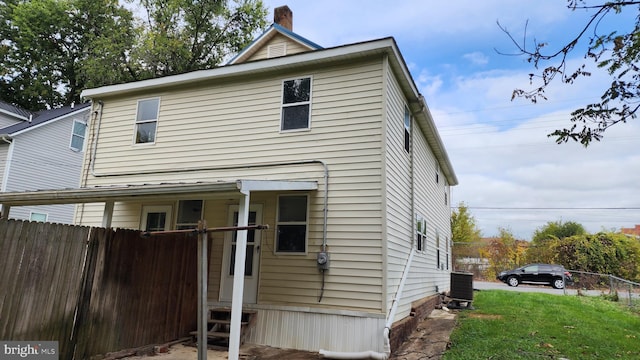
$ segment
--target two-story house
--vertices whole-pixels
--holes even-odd
[[[13,206],[27,202],[77,202],[76,224],[101,225],[150,231],[192,228],[202,219],[211,227],[268,223],[269,230],[214,233],[208,259],[208,306],[240,306],[255,311],[258,319],[245,338],[247,343],[334,353],[370,351],[389,355],[389,333],[412,317],[412,310],[423,304],[433,304],[439,293],[449,289],[451,262],[450,188],[458,182],[429,110],[393,38],[386,38],[325,49],[291,31],[292,11],[285,7],[276,9],[275,23],[225,66],[167,77],[89,89],[81,94],[93,104],[81,188],[53,193],[25,193],[19,198],[0,197],[1,201]],[[230,358],[237,357],[238,340],[232,326]]]
[[[47,110],[33,113],[7,103],[0,101],[0,192],[16,192],[49,189],[77,188],[79,184],[84,153],[85,133],[89,116],[90,104]],[[8,216],[16,219],[64,223],[72,223],[74,218],[75,204],[61,204],[59,205],[36,205],[13,207]]]

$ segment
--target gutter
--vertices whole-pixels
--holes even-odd
[[[11,144],[13,139],[9,134],[0,134],[0,139],[8,144]]]

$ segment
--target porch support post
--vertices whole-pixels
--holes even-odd
[[[10,206],[2,203],[1,210],[0,218],[4,219],[8,219],[9,218]]]
[[[244,279],[246,256],[247,230],[237,230],[236,246],[235,261],[233,283],[230,334],[228,360],[238,360],[241,334],[241,323],[243,299]],[[238,219],[238,227],[248,226],[250,191],[241,192],[241,197],[239,202]]]
[[[114,202],[112,201],[108,201],[104,203],[104,208],[102,220],[102,227],[105,228],[110,228],[112,223],[113,212],[114,208]]]
[[[208,280],[207,271],[207,248],[208,236],[206,231],[206,221],[199,221],[198,226],[198,257],[197,261],[198,271],[197,275],[198,289],[198,309],[197,314],[198,318],[197,323],[197,344],[198,360],[207,360],[208,328],[208,319],[207,284]]]

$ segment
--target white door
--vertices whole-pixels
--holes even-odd
[[[243,299],[243,303],[257,303],[258,279],[258,275],[260,255],[260,239],[261,231],[249,230],[247,233],[247,245]],[[222,276],[221,281],[220,301],[232,301],[233,282],[234,274],[235,260],[236,238],[237,232],[225,232],[225,238],[223,252]],[[249,205],[248,225],[254,225],[262,222],[262,205]],[[238,220],[238,206],[231,206],[229,210],[228,221],[228,226],[237,226]]]

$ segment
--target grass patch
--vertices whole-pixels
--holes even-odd
[[[616,303],[595,297],[562,296],[537,293],[522,293],[497,290],[476,292],[473,305],[477,310],[460,312],[457,327],[451,335],[451,347],[444,355],[443,360],[453,360],[490,359],[494,360],[529,359],[640,359],[640,316]]]

